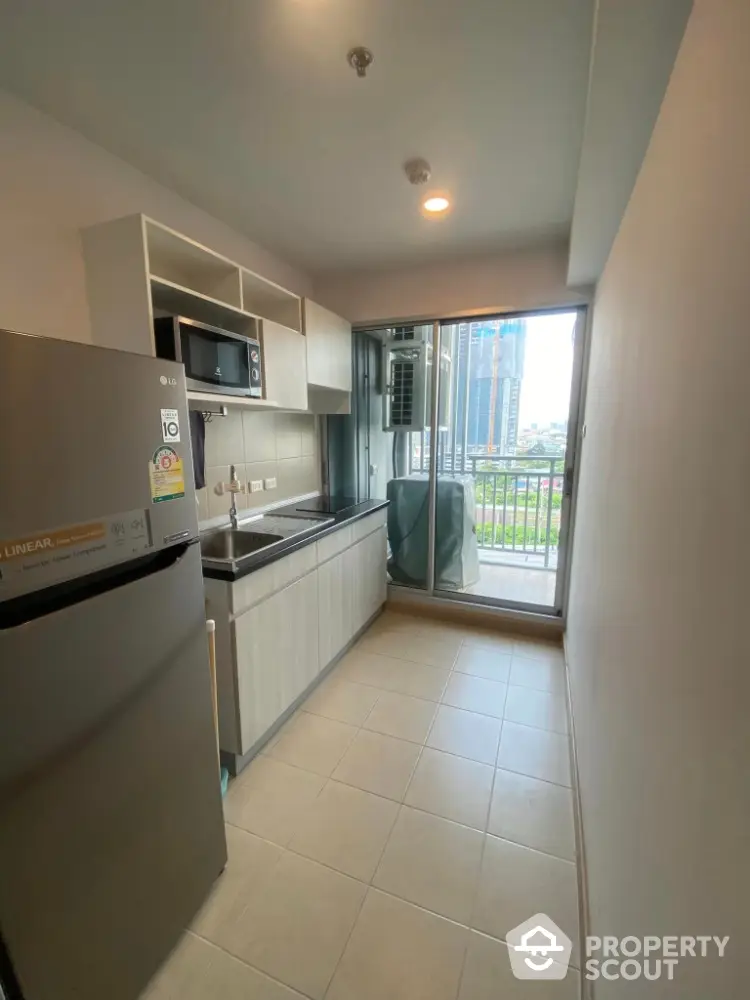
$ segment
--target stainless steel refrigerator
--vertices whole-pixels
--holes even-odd
[[[182,365],[107,349],[0,331],[0,982],[9,1000],[134,1000],[192,918],[227,861],[206,640],[201,568],[184,375]]]

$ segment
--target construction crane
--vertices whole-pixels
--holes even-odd
[[[496,321],[492,352],[492,374],[490,392],[489,421],[488,448],[488,452],[493,452],[494,448],[495,416],[497,404],[498,386],[498,373],[500,350],[501,334],[500,332],[501,324]]]

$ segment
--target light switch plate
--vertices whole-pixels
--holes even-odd
[[[263,480],[258,480],[256,481],[251,481],[250,485],[250,489],[251,493],[255,493],[263,490]]]
[[[265,490],[271,490],[277,488],[277,481],[275,477],[265,479]]]

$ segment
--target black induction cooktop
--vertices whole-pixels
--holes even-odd
[[[357,498],[349,496],[319,496],[301,502],[295,506],[297,510],[310,512],[335,514],[347,509],[355,506],[360,502]]]

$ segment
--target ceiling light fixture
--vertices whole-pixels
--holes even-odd
[[[431,168],[429,163],[422,158],[414,158],[407,161],[404,165],[404,170],[409,181],[413,185],[420,185],[425,183],[430,179],[431,173]]]
[[[356,70],[358,77],[365,77],[368,68],[374,60],[373,52],[364,46],[359,46],[351,49],[347,55],[347,60],[350,66]]]
[[[424,211],[433,215],[440,214],[448,210],[450,206],[450,202],[448,198],[442,195],[433,195],[425,199],[422,204]]]

